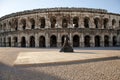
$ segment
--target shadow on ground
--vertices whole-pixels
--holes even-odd
[[[65,80],[60,78],[60,77],[53,75],[45,73],[41,71],[27,70],[27,68],[19,67],[13,67],[6,65],[2,63],[0,63],[0,80]]]

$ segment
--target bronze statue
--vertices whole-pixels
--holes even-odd
[[[73,52],[73,49],[71,45],[70,44],[68,35],[65,35],[64,40],[63,46],[60,51],[61,52]]]

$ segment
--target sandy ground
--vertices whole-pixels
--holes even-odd
[[[17,58],[20,52],[35,52],[42,51],[40,52],[49,51],[58,51],[58,49],[41,49],[23,48],[0,48],[0,80],[120,80],[120,58],[113,58],[101,60],[95,60],[83,62],[60,63],[47,64],[43,65],[38,64],[38,65],[19,66],[11,66]],[[101,48],[91,48],[93,49],[87,48],[84,48],[80,49],[74,49],[77,50],[83,50],[91,52],[95,50],[95,51],[99,52],[101,51],[102,53],[102,50],[107,51],[113,52],[113,55],[115,52],[119,52],[120,50],[119,48],[105,48],[107,49]]]

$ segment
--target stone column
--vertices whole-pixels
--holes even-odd
[[[11,47],[14,47],[14,40],[12,35],[11,38]]]
[[[90,47],[95,47],[95,43],[94,36],[95,35],[91,36],[90,45]]]
[[[90,18],[90,23],[89,21],[90,25],[90,28],[95,28],[94,19],[92,18]]]
[[[26,40],[26,47],[29,47],[30,45],[29,46],[30,42],[29,40],[30,36],[28,35],[25,36]]]
[[[40,23],[39,18],[37,12],[36,14],[37,14],[35,18],[35,29],[40,29],[40,28],[39,21]]]
[[[102,35],[100,41],[100,46],[103,47],[104,47],[104,35]]]
[[[21,47],[21,36],[19,35],[17,36],[18,40],[18,44],[17,42],[18,47]]]
[[[57,38],[57,47],[61,47],[61,40],[60,33],[58,33]]]
[[[109,46],[112,47],[113,45],[113,37],[112,33],[109,37]]]
[[[51,26],[50,25],[51,23],[49,18],[47,17],[49,16],[46,16],[45,21],[45,28],[50,28]]]
[[[70,45],[73,46],[73,40],[72,33],[69,34],[70,41]]]
[[[81,34],[80,43],[80,47],[84,47],[84,36],[85,35]]]
[[[39,37],[37,32],[35,35],[35,47],[39,47]]]
[[[79,21],[80,21],[80,28],[84,28],[84,18],[82,16]]]
[[[47,38],[45,40],[47,41],[45,41],[47,49],[49,46],[50,48],[50,43],[49,34],[47,32],[45,36]]]

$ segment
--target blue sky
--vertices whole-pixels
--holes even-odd
[[[120,0],[0,0],[0,17],[5,15],[8,14],[15,12],[21,11],[34,9],[41,8],[45,8],[60,7],[83,7],[87,8],[85,7],[90,8],[99,8],[108,10],[108,12],[119,13],[120,15]]]

